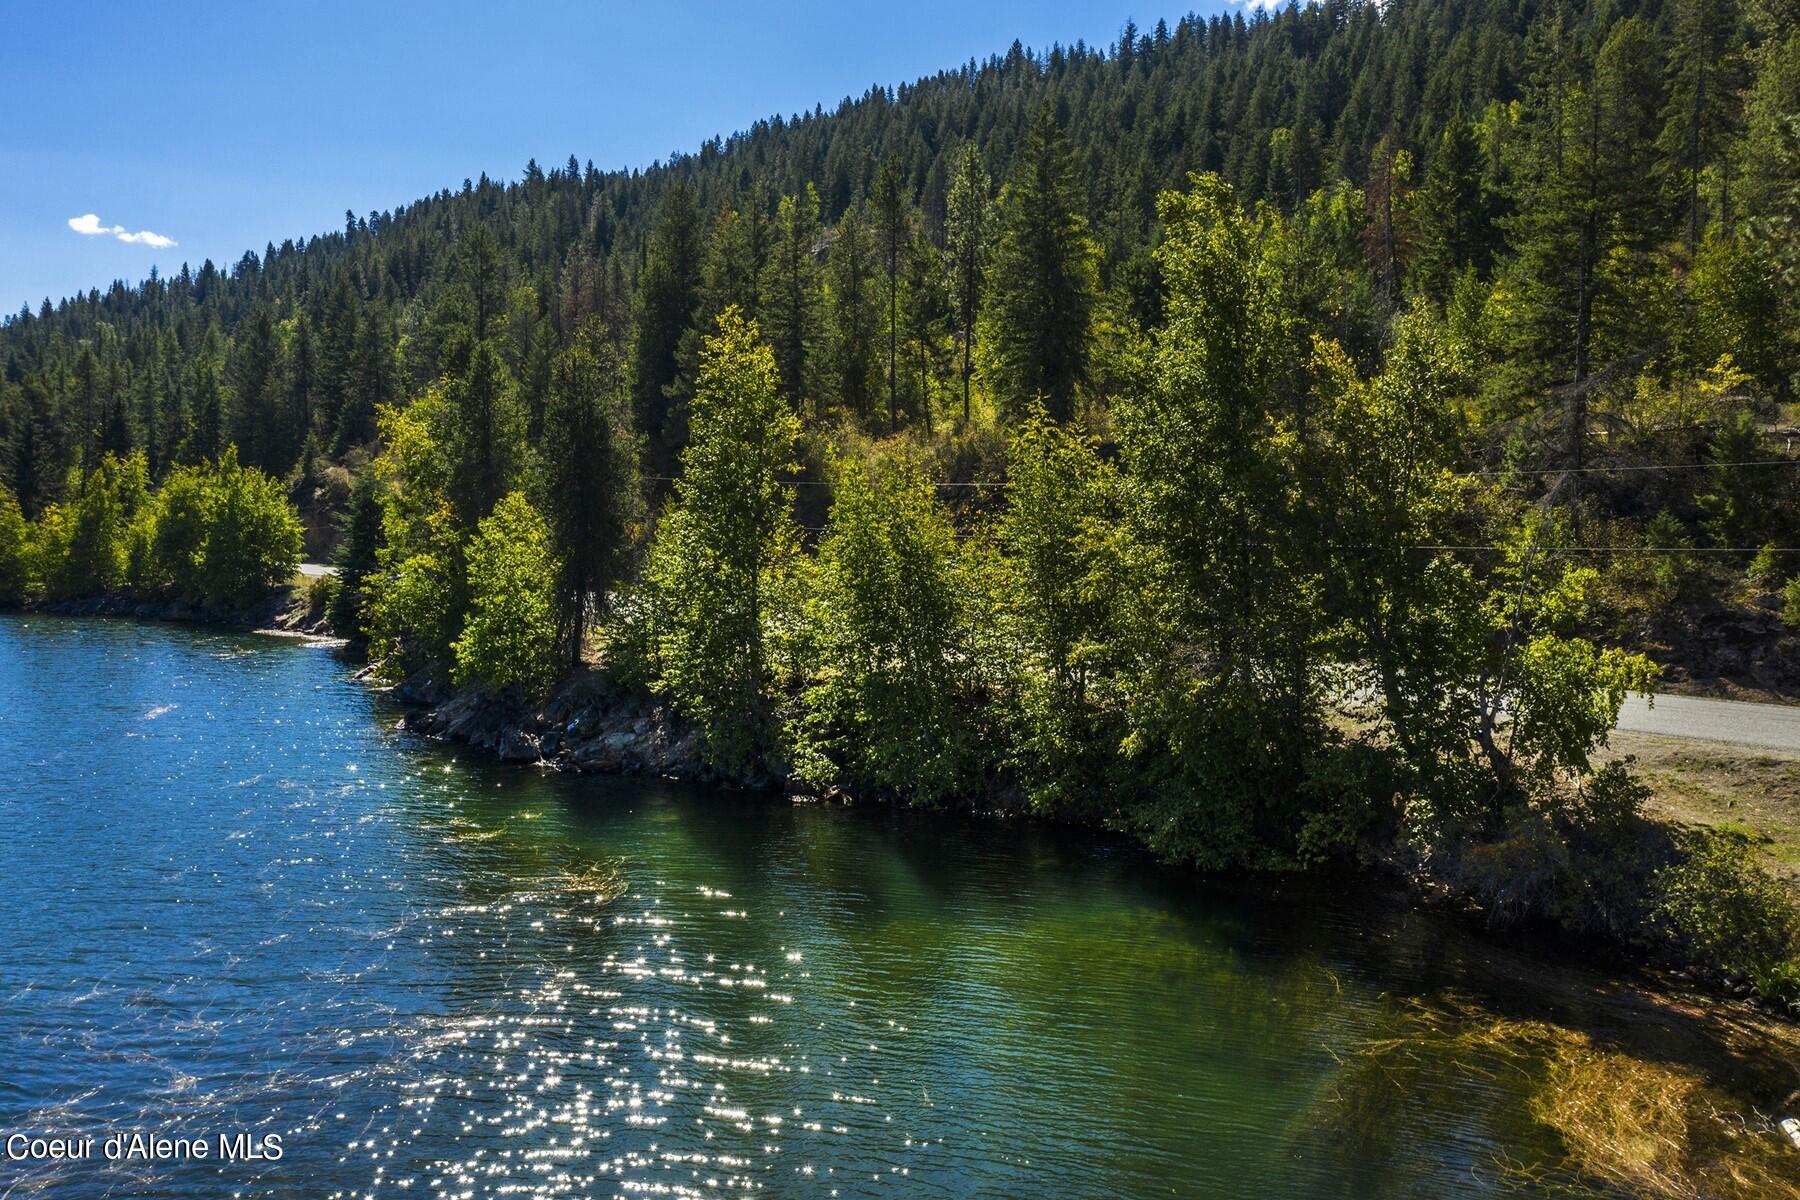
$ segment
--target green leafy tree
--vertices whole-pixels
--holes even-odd
[[[801,716],[792,733],[799,774],[821,789],[838,782],[879,789],[917,801],[936,802],[949,796],[966,780],[972,699],[961,675],[966,658],[953,528],[929,487],[916,473],[892,469],[873,478],[862,462],[852,459],[838,463],[829,528],[821,547],[807,614],[816,671],[802,698]]]
[[[448,668],[453,659],[452,644],[460,628],[462,611],[456,571],[461,549],[461,528],[449,495],[453,470],[452,436],[455,413],[445,387],[435,385],[403,409],[385,409],[379,417],[383,450],[371,464],[382,509],[378,569],[364,580],[361,617],[369,639],[369,653],[385,677],[397,680],[414,673]]]
[[[552,549],[549,527],[521,492],[507,494],[479,525],[467,548],[470,607],[464,626],[454,645],[456,682],[502,689],[513,689],[531,698],[541,694],[552,684],[566,660],[557,609],[557,592],[561,568]]]
[[[0,606],[17,606],[31,598],[35,590],[31,543],[32,532],[11,489],[0,484]]]
[[[773,730],[768,700],[771,675],[766,626],[777,577],[787,569],[797,549],[790,491],[781,476],[791,468],[799,421],[780,397],[773,354],[754,325],[733,308],[719,317],[717,332],[703,342],[689,444],[681,456],[682,472],[651,547],[645,571],[650,627],[646,640],[652,687],[669,696],[704,731],[713,761],[730,768],[748,766],[768,748]]]
[[[223,607],[250,603],[294,578],[304,538],[300,522],[279,481],[255,468],[240,466],[233,451],[228,450],[218,463],[209,480],[211,491],[198,575],[200,597],[208,606]]]
[[[1367,674],[1360,682],[1380,700],[1387,729],[1406,763],[1428,782],[1440,776],[1441,758],[1461,758],[1469,743],[1467,723],[1442,709],[1438,699],[1465,665],[1461,638],[1481,636],[1459,622],[1445,620],[1446,609],[1468,600],[1473,581],[1449,551],[1430,549],[1451,542],[1466,501],[1457,472],[1460,453],[1455,362],[1439,330],[1424,315],[1410,314],[1400,318],[1396,340],[1378,377],[1363,381],[1335,347],[1321,346],[1317,364],[1323,423],[1329,439],[1324,466],[1332,556],[1333,601],[1342,618],[1340,657]]]
[[[1166,852],[1211,863],[1254,862],[1292,847],[1301,817],[1296,796],[1305,772],[1305,746],[1323,741],[1315,713],[1317,649],[1325,627],[1314,523],[1298,501],[1299,451],[1292,394],[1297,339],[1278,254],[1276,217],[1251,218],[1222,180],[1204,175],[1185,193],[1165,193],[1158,206],[1166,238],[1157,252],[1168,290],[1167,325],[1158,333],[1146,381],[1117,411],[1116,423],[1129,482],[1128,514],[1147,577],[1140,619],[1157,633],[1146,637],[1132,719],[1132,745],[1166,747],[1177,774],[1153,786],[1154,800],[1131,818]]]
[[[1589,596],[1598,576],[1591,567],[1570,565],[1556,553],[1567,534],[1541,514],[1530,514],[1505,539],[1503,557],[1480,592],[1466,591],[1445,617],[1462,628],[1457,643],[1470,658],[1439,695],[1472,722],[1471,734],[1499,786],[1486,794],[1485,817],[1492,832],[1503,806],[1563,773],[1587,773],[1593,749],[1604,743],[1627,693],[1651,691],[1657,671],[1646,657],[1614,648],[1601,649],[1578,633],[1589,618]]]
[[[138,510],[149,497],[147,464],[140,451],[121,459],[107,453],[83,480],[73,503],[69,506],[61,557],[47,573],[48,593],[54,599],[89,596],[121,590],[127,584],[129,563],[129,531]]]
[[[1045,811],[1094,815],[1093,797],[1110,774],[1123,731],[1118,726],[1120,665],[1112,619],[1126,585],[1116,518],[1120,484],[1115,470],[1099,456],[1098,439],[1053,421],[1039,405],[1009,439],[1007,504],[998,530],[1005,553],[1005,595],[1019,651],[1017,751],[1021,775],[1034,804]]]

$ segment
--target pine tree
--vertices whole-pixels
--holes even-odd
[[[989,217],[991,185],[978,147],[972,142],[965,147],[949,192],[946,232],[946,264],[951,276],[948,290],[952,300],[953,317],[960,348],[960,373],[964,425],[971,421],[971,381],[974,371],[974,349],[989,256]]]
[[[695,317],[701,278],[700,217],[689,188],[677,182],[666,193],[639,278],[632,323],[632,389],[636,424],[647,439],[652,472],[662,474],[682,440],[682,431],[671,426],[667,392],[678,376],[677,354],[683,334]]]
[[[1097,254],[1081,212],[1070,149],[1048,106],[1041,108],[1028,131],[1017,165],[998,202],[998,236],[990,269],[983,338],[988,350],[984,376],[1007,417],[1017,421],[1040,397],[1053,419],[1066,420],[1074,413],[1076,394],[1087,378],[1093,308],[1098,290]]]
[[[900,281],[906,247],[911,237],[911,215],[898,156],[891,155],[883,161],[870,201],[880,261],[885,281],[887,348],[888,427],[890,434],[897,429],[899,372],[898,362]]]
[[[282,448],[276,443],[280,427],[278,416],[281,386],[278,363],[279,348],[271,314],[266,306],[260,306],[251,319],[247,331],[233,346],[231,366],[232,391],[235,403],[232,424],[232,439],[238,445],[240,460],[247,466],[278,473],[285,470],[288,464],[279,460]]]
[[[517,396],[517,388],[494,341],[484,339],[475,343],[465,375],[452,379],[448,389],[453,415],[452,465],[449,492],[459,522],[465,530],[473,529],[518,482],[524,469],[525,441],[525,416]]]
[[[286,397],[281,421],[285,439],[304,455],[316,448],[316,437],[314,428],[315,394],[319,385],[319,363],[312,333],[312,323],[303,310],[295,316],[288,346],[286,365]]]
[[[1417,251],[1411,274],[1413,285],[1440,307],[1447,301],[1452,281],[1469,265],[1484,272],[1489,265],[1489,225],[1481,180],[1482,166],[1480,153],[1471,124],[1462,120],[1448,121],[1426,168],[1424,179],[1413,197]]]
[[[189,463],[209,462],[218,458],[226,446],[227,394],[224,380],[225,356],[223,339],[216,324],[208,324],[199,353],[193,363],[193,426],[182,461]]]
[[[782,396],[798,412],[810,402],[815,418],[819,413],[817,379],[819,372],[820,298],[814,249],[819,239],[819,199],[810,183],[799,195],[782,197],[777,214],[775,244],[762,279],[763,327],[774,352]]]
[[[1367,224],[1364,233],[1370,263],[1374,271],[1383,311],[1392,311],[1397,304],[1404,275],[1414,244],[1410,199],[1412,157],[1390,134],[1379,142],[1371,158],[1366,195]]]
[[[366,444],[376,436],[376,414],[382,406],[395,404],[400,397],[391,324],[385,304],[376,299],[365,309],[357,332],[344,404],[339,413],[333,444],[339,454],[351,446]]]
[[[579,663],[588,617],[607,611],[609,595],[625,567],[630,545],[629,526],[640,508],[635,439],[630,423],[630,402],[623,369],[599,322],[591,320],[578,332],[574,343],[556,358],[544,421],[541,508],[551,531],[551,546],[560,563],[557,590],[557,636],[567,662]]]
[[[380,483],[373,470],[365,468],[353,477],[348,504],[340,522],[338,543],[333,561],[338,571],[327,618],[333,632],[358,647],[366,646],[368,639],[368,616],[365,606],[368,580],[377,569],[382,545],[382,513],[379,496]]]
[[[145,452],[148,470],[152,480],[160,479],[167,467],[166,431],[163,426],[163,361],[157,339],[151,337],[144,361],[132,375],[132,407],[135,412],[142,446]]]
[[[942,256],[927,238],[917,237],[908,247],[902,280],[901,332],[906,351],[908,371],[908,408],[922,420],[928,433],[932,428],[935,382],[941,372],[942,343],[948,327],[950,315]]]
[[[1667,56],[1668,89],[1657,146],[1665,192],[1684,221],[1686,243],[1690,255],[1696,251],[1705,229],[1708,207],[1702,198],[1703,178],[1719,165],[1738,119],[1738,96],[1746,82],[1737,48],[1739,15],[1734,0],[1677,0],[1673,7],[1673,34]],[[1717,179],[1710,212],[1726,217],[1727,193],[1726,179]]]
[[[833,376],[838,400],[858,419],[865,422],[871,418],[876,391],[878,326],[875,251],[860,206],[847,209],[838,225],[827,263],[826,274],[830,308]]]

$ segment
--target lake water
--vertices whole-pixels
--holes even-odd
[[[1557,1135],[1530,1115],[1531,1066],[1501,1068],[1418,1029],[1504,1017],[1604,1023],[1613,1018],[1539,989],[1531,961],[1467,938],[1443,919],[1343,898],[1355,889],[1315,882],[1210,887],[1101,836],[917,813],[796,805],[657,781],[574,778],[465,760],[394,731],[395,714],[321,647],[167,626],[0,616],[0,1132],[96,1137],[94,1161],[0,1161],[0,1195],[172,1197],[833,1196],[958,1197],[1400,1197],[1609,1195],[1566,1166]],[[135,1132],[211,1143],[211,1159],[104,1161],[101,1138]],[[280,1160],[218,1160],[220,1135],[280,1136]]]

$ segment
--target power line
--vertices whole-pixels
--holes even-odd
[[[1770,460],[1748,460],[1732,462],[1712,462],[1622,465],[1574,468],[1496,468],[1452,473],[1453,478],[1466,479],[1511,476],[1542,476],[1611,474],[1645,472],[1800,466],[1800,458]],[[1003,490],[1011,486],[1008,480],[974,481],[924,480],[935,489],[986,489]],[[785,485],[800,487],[833,487],[829,480],[789,480]],[[647,482],[670,483],[678,482],[676,477],[644,475],[639,478]]]
[[[1726,547],[1598,546],[1569,545],[1543,549],[1546,554],[1566,553],[1618,553],[1633,554],[1642,553],[1685,554],[1713,553],[1722,554],[1753,554],[1766,552],[1776,554],[1800,554],[1800,547]],[[1497,545],[1417,544],[1407,548],[1418,550],[1441,551],[1494,551],[1510,549],[1510,547]],[[1342,547],[1348,549],[1372,549],[1376,547]]]
[[[1518,475],[1604,474],[1649,471],[1664,471],[1771,466],[1800,466],[1800,459],[1780,459],[1776,460],[1754,460],[1718,463],[1713,462],[1627,465],[1573,468],[1543,468],[1519,469],[1499,468],[1461,473],[1457,477],[1467,478]]]

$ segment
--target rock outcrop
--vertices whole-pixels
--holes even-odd
[[[650,774],[760,790],[781,787],[788,779],[783,763],[761,763],[743,772],[723,773],[707,761],[703,733],[652,697],[591,671],[574,676],[542,703],[529,704],[510,694],[477,688],[453,693],[441,680],[415,675],[389,689],[390,697],[415,707],[401,719],[407,731],[467,745],[512,763],[540,763],[557,769],[608,774]]]

